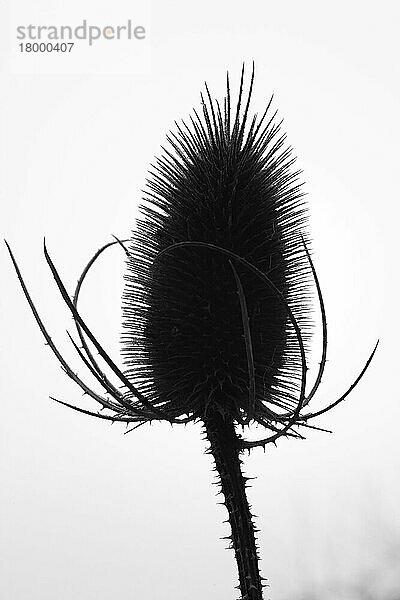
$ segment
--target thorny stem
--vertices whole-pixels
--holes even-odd
[[[241,600],[262,600],[263,596],[262,591],[263,586],[258,564],[259,560],[255,537],[255,530],[246,494],[246,480],[241,471],[241,461],[239,457],[240,447],[240,439],[237,435],[232,420],[229,416],[224,417],[218,410],[210,407],[206,415],[201,416],[204,422],[207,437],[210,443],[209,453],[213,456],[217,472],[219,476],[221,488],[225,500],[223,503],[228,510],[232,536],[228,538],[231,542],[231,547],[234,551],[238,569],[241,596]]]

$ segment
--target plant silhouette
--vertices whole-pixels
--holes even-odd
[[[309,422],[343,401],[365,373],[376,350],[376,345],[361,372],[347,391],[325,408],[312,412],[307,407],[320,386],[326,362],[327,346],[327,324],[322,293],[309,250],[307,208],[291,152],[274,114],[270,115],[272,98],[261,117],[248,115],[254,80],[254,64],[248,91],[244,92],[244,66],[242,70],[237,100],[233,104],[228,74],[224,101],[213,100],[206,84],[201,116],[195,109],[189,124],[182,120],[167,137],[169,146],[151,168],[141,218],[128,246],[118,239],[102,247],[85,266],[73,296],[68,293],[45,245],[45,257],[62,297],[75,321],[79,342],[68,334],[80,358],[105,393],[94,391],[72,369],[53,342],[31,298],[11,249],[7,246],[24,293],[42,333],[68,376],[105,411],[96,413],[60,400],[55,401],[92,417],[139,426],[154,419],[179,424],[202,421],[231,526],[230,546],[236,555],[241,600],[260,600],[264,595],[253,521],[246,495],[246,480],[241,469],[243,451],[273,443],[285,435],[301,439],[306,428],[314,428]],[[123,300],[123,325],[122,348],[125,367],[117,366],[86,323],[78,308],[79,293],[88,271],[103,251],[119,242],[127,255],[127,272]],[[316,380],[307,394],[307,351],[311,336],[311,313],[313,284],[319,300],[323,337],[321,360]],[[244,438],[245,428],[256,422],[267,430],[266,438],[251,441]],[[114,376],[105,374],[100,359],[108,366]],[[93,347],[100,357],[95,359]]]

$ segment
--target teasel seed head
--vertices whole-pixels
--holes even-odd
[[[237,98],[233,102],[228,75],[226,94],[222,102],[213,100],[206,84],[202,102],[202,115],[195,110],[188,122],[176,123],[176,129],[167,136],[169,145],[150,171],[142,213],[130,245],[123,306],[124,318],[123,351],[128,374],[152,402],[162,399],[175,416],[205,411],[212,406],[240,423],[247,415],[265,417],[265,410],[272,409],[270,414],[295,410],[301,379],[301,357],[297,336],[289,316],[290,312],[300,328],[304,347],[310,339],[312,306],[312,273],[304,246],[308,241],[306,204],[291,148],[270,104],[260,118],[249,113],[254,79],[254,66],[249,87],[245,94],[243,69]],[[236,258],[240,257],[269,278],[270,286]]]
[[[80,359],[105,393],[95,392],[67,362],[50,335],[32,299],[11,248],[6,242],[22,290],[47,344],[70,379],[105,411],[99,413],[51,398],[72,409],[101,419],[133,425],[126,433],[155,420],[164,420],[176,425],[205,420],[209,411],[236,425],[244,426],[256,421],[270,431],[268,437],[250,442],[237,433],[238,451],[266,446],[282,436],[303,437],[296,426],[320,429],[308,423],[345,400],[364,375],[377,349],[378,341],[359,374],[342,396],[315,412],[305,411],[321,384],[327,358],[327,324],[325,307],[319,280],[311,258],[307,225],[308,213],[298,169],[275,112],[271,110],[272,97],[261,117],[249,115],[254,81],[254,64],[247,93],[244,89],[244,65],[237,96],[233,103],[228,74],[224,101],[213,100],[207,85],[201,97],[202,113],[194,110],[188,121],[178,122],[166,138],[169,145],[151,168],[140,218],[128,248],[119,237],[100,248],[84,267],[73,294],[69,294],[44,242],[44,255],[60,293],[73,318],[79,340],[66,332]],[[126,369],[119,367],[88,326],[77,305],[87,273],[105,250],[112,246],[121,246],[127,257],[126,283],[123,295],[123,323],[122,346]],[[307,392],[307,353],[312,331],[312,284],[318,297],[322,323],[322,351],[317,376]],[[105,373],[104,362],[112,375]]]

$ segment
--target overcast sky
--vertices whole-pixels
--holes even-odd
[[[375,585],[374,600],[396,589],[395,566],[400,558],[400,530],[398,344],[399,253],[398,158],[400,86],[398,72],[400,8],[395,2],[231,1],[192,3],[181,0],[128,2],[70,1],[67,7],[51,0],[14,0],[1,6],[0,153],[0,229],[13,248],[31,291],[52,334],[81,375],[85,373],[64,332],[72,326],[41,253],[43,235],[70,291],[90,255],[114,234],[129,238],[149,167],[174,122],[200,106],[199,94],[206,79],[217,98],[222,98],[227,68],[236,91],[242,62],[257,63],[253,110],[262,113],[271,94],[303,172],[309,204],[312,246],[327,309],[329,337],[327,370],[314,407],[320,407],[339,396],[358,374],[379,336],[381,343],[371,368],[348,400],[318,423],[335,431],[333,435],[310,431],[305,442],[281,440],[277,449],[257,450],[243,463],[247,475],[258,476],[249,492],[259,530],[262,574],[269,579],[271,600],[295,600],[321,586]],[[44,343],[20,291],[5,248],[0,249],[1,389],[0,596],[6,600],[108,600],[120,596],[145,599],[232,600],[237,579],[233,554],[219,538],[229,534],[224,507],[218,506],[210,459],[198,425],[181,428],[163,425],[144,426],[124,437],[122,427],[79,415],[49,401],[49,395],[93,409],[64,374]],[[84,19],[95,24],[123,24],[128,20],[146,27],[146,40],[100,40],[89,48],[77,44],[70,55],[22,55],[14,27],[30,23],[80,24]],[[114,246],[93,270],[82,295],[82,310],[104,344],[118,359],[124,262],[122,252]],[[310,373],[319,365],[320,339],[317,329]]]

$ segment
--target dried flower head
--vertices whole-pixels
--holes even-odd
[[[245,481],[240,468],[240,452],[275,441],[282,436],[303,437],[299,428],[312,427],[309,422],[345,399],[364,374],[375,352],[376,345],[357,379],[341,397],[314,413],[305,409],[319,388],[326,363],[327,327],[323,298],[309,250],[306,204],[293,157],[275,113],[270,115],[271,100],[261,117],[249,113],[254,80],[254,65],[248,92],[244,93],[244,68],[236,103],[232,105],[229,76],[223,105],[213,99],[206,84],[201,116],[195,110],[188,123],[183,121],[167,136],[169,146],[150,172],[142,214],[128,248],[118,239],[102,247],[85,267],[73,296],[69,295],[45,246],[45,257],[62,296],[74,319],[81,345],[69,336],[83,362],[106,392],[102,395],[90,388],[67,363],[51,339],[33,303],[13,255],[9,248],[18,277],[41,331],[67,374],[107,412],[97,413],[57,400],[73,409],[103,419],[140,425],[152,420],[166,420],[174,424],[202,420],[218,472],[232,530],[232,545],[236,554],[242,598],[254,600],[263,596],[252,520],[245,493]],[[117,366],[84,321],[78,309],[79,292],[90,267],[105,249],[118,242],[126,250],[128,270],[123,298],[123,339],[124,369]],[[311,296],[313,284],[318,297],[322,322],[323,341],[319,372],[307,393],[307,352],[311,335]],[[253,441],[245,440],[235,429],[257,423],[269,431],[265,438]],[[119,382],[113,383],[90,349],[94,347]]]

